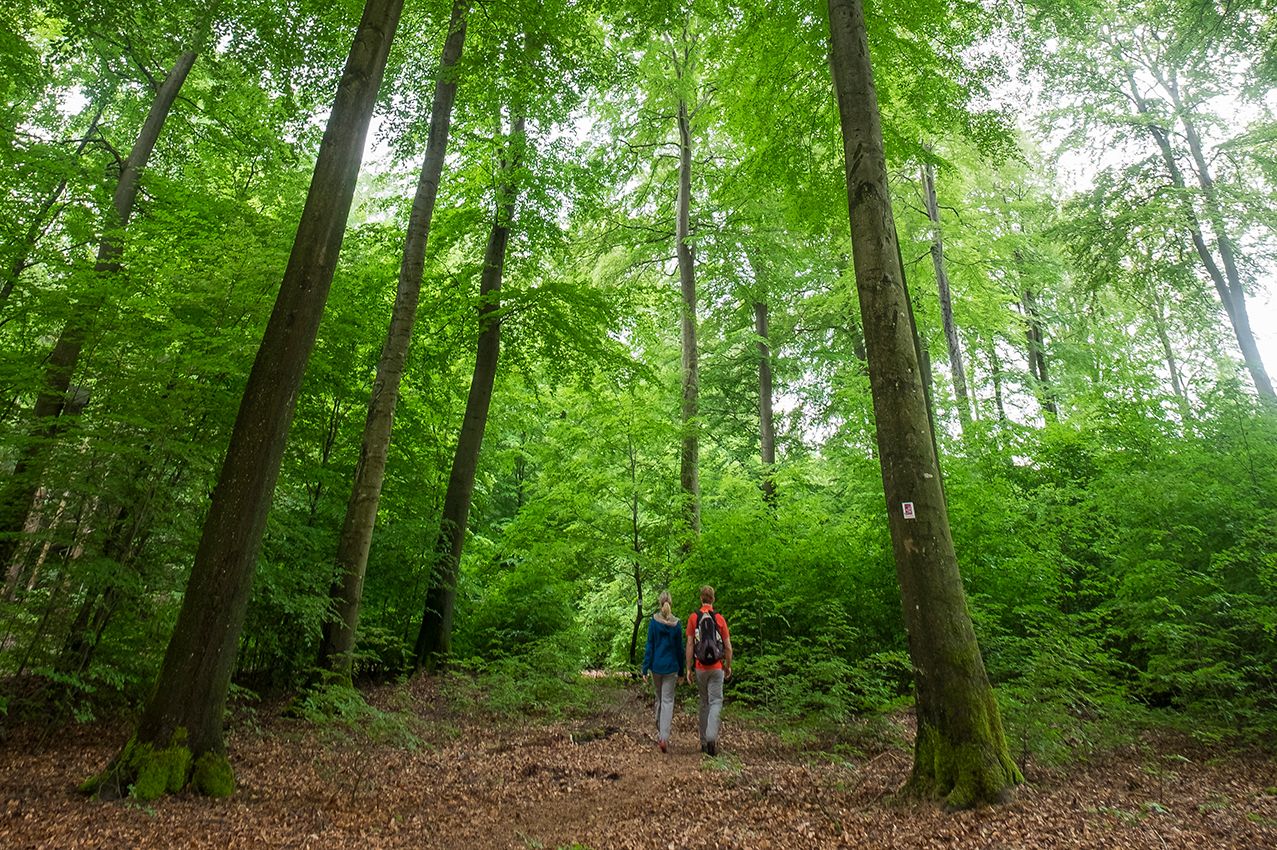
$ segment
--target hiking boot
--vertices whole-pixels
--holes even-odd
[[[668,747],[667,741],[663,739],[659,739],[657,744],[659,749],[662,753],[666,753],[668,751],[667,747]]]
[[[710,757],[717,757],[717,744],[714,740],[705,744],[704,750]]]

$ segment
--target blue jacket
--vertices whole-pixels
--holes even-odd
[[[677,672],[681,677],[685,671],[685,665],[682,623],[665,624],[652,617],[649,621],[646,644],[642,666],[641,675],[646,675],[649,671],[658,674],[667,674]]]

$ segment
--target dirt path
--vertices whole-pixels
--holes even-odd
[[[1196,850],[1277,848],[1277,763],[1256,755],[1197,752],[1119,753],[1059,776],[1029,772],[1030,782],[1008,806],[946,816],[931,805],[902,803],[891,796],[909,770],[909,756],[891,748],[850,761],[793,750],[769,734],[729,721],[724,730],[724,756],[710,761],[696,751],[694,704],[677,712],[673,752],[662,756],[651,741],[647,697],[638,690],[615,690],[607,708],[584,723],[501,725],[446,710],[431,682],[412,685],[413,708],[423,716],[424,743],[415,749],[367,743],[362,735],[323,733],[296,720],[268,719],[258,731],[240,727],[230,740],[241,788],[230,801],[211,801],[184,795],[147,805],[92,803],[75,792],[74,784],[107,761],[128,731],[81,727],[41,744],[27,732],[15,732],[0,747],[0,847],[7,848],[378,848],[563,848],[809,848],[813,847],[1014,849],[1023,848],[1192,848]]]

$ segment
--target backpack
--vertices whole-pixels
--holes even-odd
[[[710,666],[723,660],[724,654],[723,640],[718,627],[716,614],[712,609],[708,611],[698,611],[693,650],[695,659],[703,665]]]

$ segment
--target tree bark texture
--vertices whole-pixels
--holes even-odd
[[[1216,192],[1195,126],[1183,111],[1176,87],[1164,83],[1181,115],[1198,175],[1198,181],[1206,201],[1224,269],[1222,270],[1206,241],[1200,220],[1190,200],[1185,195],[1182,204],[1183,212],[1194,248],[1218,294],[1236,338],[1246,366],[1261,398],[1270,402],[1277,402],[1277,393],[1265,368],[1249,321],[1244,292],[1236,265],[1234,251],[1219,210]],[[1146,127],[1156,143],[1173,186],[1183,193],[1188,189],[1185,178],[1176,158],[1167,129],[1153,121],[1147,99],[1141,93],[1133,73],[1127,70],[1128,91],[1139,115],[1147,121]]]
[[[212,497],[184,600],[154,691],[142,714],[135,741],[165,749],[181,738],[195,760],[196,772],[192,784],[202,791],[220,793],[200,784],[200,760],[206,753],[224,760],[223,723],[224,707],[268,511],[305,367],[312,350],[340,250],[373,109],[404,0],[367,0],[337,91],[287,268],[245,390],[222,469]]]
[[[320,658],[325,669],[349,679],[365,574],[386,467],[394,414],[417,311],[430,226],[442,173],[457,87],[456,70],[463,48],[470,0],[455,0],[452,10],[448,36],[444,44],[434,94],[426,153],[407,228],[395,302],[370,397],[360,453],[336,555],[338,575],[331,594],[334,619],[324,622]]]
[[[907,790],[943,797],[951,808],[1001,800],[1022,777],[1008,753],[997,707],[976,640],[956,562],[911,329],[889,197],[885,156],[861,0],[828,0],[832,43],[831,64],[842,126],[854,265],[866,342],[880,458],[892,540],[915,679],[918,729],[914,763]]]
[[[676,216],[676,249],[682,299],[681,322],[682,366],[682,402],[681,406],[682,434],[680,461],[680,482],[684,498],[684,516],[688,531],[693,539],[700,531],[699,432],[699,366],[697,342],[697,299],[693,249],[689,241],[690,229],[691,151],[690,120],[686,101],[680,98],[677,117],[680,151]],[[690,549],[690,538],[683,550]]]
[[[509,138],[510,152],[503,166],[505,176],[499,189],[481,277],[478,340],[475,367],[445,497],[435,551],[435,562],[415,649],[415,666],[432,674],[446,663],[451,653],[452,629],[460,562],[464,546],[476,472],[497,370],[500,344],[499,297],[510,230],[517,194],[513,173],[518,167],[521,150],[525,142],[525,117],[518,116]]]
[[[773,408],[773,382],[771,366],[771,352],[769,338],[769,323],[768,306],[765,301],[755,301],[753,305],[759,357],[759,412],[761,461],[764,469],[764,477],[761,487],[765,499],[769,504],[775,501],[775,482],[773,476],[776,462]]]
[[[928,216],[932,224],[933,236],[930,248],[937,284],[942,321],[947,343],[949,360],[961,427],[964,431],[969,427],[972,416],[961,343],[953,315],[951,291],[945,263],[934,169],[930,163],[922,167],[922,179]]]
[[[72,379],[84,345],[104,298],[99,293],[90,295],[80,302],[62,329],[46,362],[43,381],[34,406],[31,433],[24,445],[0,502],[0,567],[10,563],[32,507],[49,454],[61,429],[59,419],[67,402]],[[197,53],[188,51],[181,54],[157,91],[138,136],[122,166],[97,252],[94,274],[102,279],[118,273],[122,251],[121,234],[133,212],[143,173],[174,102],[196,59]]]

